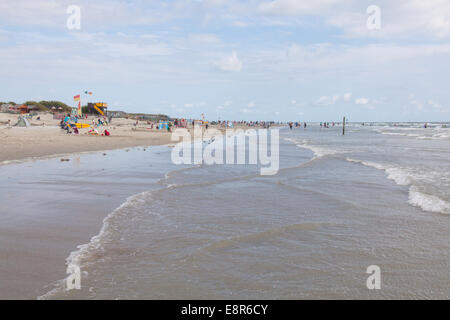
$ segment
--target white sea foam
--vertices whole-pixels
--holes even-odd
[[[99,233],[90,239],[89,243],[77,246],[77,250],[70,253],[68,258],[66,260],[67,267],[76,267],[83,271],[83,269],[93,260],[90,258],[94,257],[96,252],[103,250],[103,245],[107,242],[111,235],[118,231],[121,225],[113,222],[115,218],[120,215],[127,215],[130,209],[132,210],[141,203],[143,203],[150,195],[152,191],[146,191],[130,197],[121,205],[104,218],[102,227]],[[43,295],[38,297],[39,300],[51,299],[62,293],[67,292],[66,283],[66,279],[55,282],[55,288]],[[81,274],[87,275],[87,273],[85,272]]]
[[[334,155],[335,154],[339,151],[328,148],[320,146],[314,145],[309,144],[307,140],[298,140],[289,138],[285,138],[285,140],[292,142],[297,146],[301,148],[305,148],[310,150],[313,151],[314,155],[314,159],[319,158],[330,155]]]
[[[391,132],[379,131],[381,134],[386,135],[404,136],[406,136],[406,134],[397,132]]]
[[[425,194],[419,191],[417,187],[411,186],[409,190],[409,203],[415,206],[421,207],[423,210],[431,212],[441,213],[445,213],[450,214],[450,203],[443,200],[438,197],[431,195]]]
[[[385,171],[388,177],[388,179],[395,181],[397,185],[410,185],[411,183],[410,177],[408,173],[400,168],[383,164],[367,161],[357,160],[349,158],[347,158],[347,161],[359,163],[369,167],[377,168],[376,169]]]
[[[435,126],[436,127],[429,126],[428,128],[424,128],[421,126],[414,127],[408,126],[410,127],[391,127],[373,128],[374,131],[384,135],[399,136],[411,137],[417,139],[421,140],[442,139],[446,139],[450,138],[450,131],[448,128],[444,128]]]
[[[435,138],[439,138],[437,139],[441,138],[446,139],[450,138],[450,133],[446,132],[448,133],[437,133],[432,136]]]
[[[408,201],[411,205],[419,207],[425,211],[450,214],[450,203],[434,195],[427,194],[420,191],[418,186],[414,184],[417,181],[429,181],[434,179],[429,177],[434,175],[435,179],[440,174],[429,172],[422,172],[420,173],[415,170],[384,164],[347,158],[346,161],[363,164],[363,165],[385,171],[388,179],[395,181],[396,184],[405,186],[409,186],[409,199]]]

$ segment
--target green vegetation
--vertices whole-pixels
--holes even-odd
[[[54,107],[57,109],[62,108],[62,111],[67,112],[71,112],[72,108],[72,107],[69,106],[62,102],[56,101],[40,101],[39,104],[45,107],[49,110],[51,110],[53,106]]]
[[[59,101],[39,101],[41,102],[33,101],[27,101],[22,104],[29,106],[34,106],[38,107],[38,110],[43,112],[52,110],[52,106],[59,110],[61,107],[63,112],[70,112],[72,108],[64,103]],[[0,105],[3,104],[22,105],[11,101],[9,102],[0,102]]]
[[[88,109],[87,105],[85,105],[81,107],[83,115],[84,114],[88,113],[87,112],[87,108]]]
[[[28,106],[34,106],[38,107],[38,110],[41,111],[48,111],[48,108],[41,104],[35,101],[26,101],[24,104]]]
[[[22,104],[29,106],[34,106],[38,107],[38,111],[45,112],[49,112],[56,109],[59,112],[70,113],[73,108],[60,101],[27,101]],[[142,120],[156,121],[163,120],[165,121],[169,119],[169,116],[162,114],[156,114],[134,113],[129,113],[123,112],[123,116],[127,118]],[[87,105],[82,105],[82,113],[86,114],[88,109]],[[4,104],[21,105],[14,102],[0,102],[0,105]],[[120,111],[108,111],[112,113],[117,112],[122,112]],[[58,109],[62,107],[62,110]]]

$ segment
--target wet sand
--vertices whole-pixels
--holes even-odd
[[[4,205],[0,206],[0,299],[35,299],[51,290],[55,282],[66,277],[66,260],[69,253],[98,233],[106,216],[133,194],[147,190],[149,182],[163,177],[164,173],[149,173],[144,176],[129,177],[125,180],[121,179],[121,174],[114,171],[119,167],[125,172],[131,173],[133,157],[159,151],[134,147],[131,151],[117,150],[101,153],[94,153],[68,156],[69,162],[62,162],[57,158],[46,159],[0,166],[0,202]],[[110,179],[112,173],[118,177],[116,183]],[[167,148],[165,145],[157,148]]]

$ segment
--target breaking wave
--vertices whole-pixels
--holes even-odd
[[[310,150],[313,151],[314,155],[314,159],[321,158],[326,156],[333,155],[338,153],[338,151],[320,146],[314,145],[309,144],[307,140],[298,140],[290,138],[283,138],[287,141],[289,141],[293,143],[297,146],[301,148],[305,148]]]
[[[409,198],[408,202],[412,205],[420,208],[425,211],[439,213],[450,214],[450,203],[442,199],[435,195],[428,194],[420,190],[418,186],[414,184],[417,181],[429,181],[435,179],[430,179],[430,176],[435,176],[434,178],[438,177],[440,173],[424,172],[418,172],[415,170],[408,168],[403,168],[390,165],[377,163],[369,161],[365,161],[347,158],[347,161],[361,164],[370,167],[385,171],[388,179],[393,180],[396,184],[404,186],[409,186]]]
[[[77,246],[77,250],[70,253],[70,254],[66,260],[66,264],[69,269],[75,267],[81,270],[85,269],[89,264],[95,262],[104,250],[104,245],[113,239],[114,235],[121,231],[120,230],[122,225],[120,221],[121,218],[128,219],[131,213],[136,212],[136,208],[145,203],[151,195],[151,191],[146,191],[130,197],[121,205],[104,218],[101,230],[98,234],[90,239],[89,243]],[[69,291],[66,287],[66,278],[55,282],[54,284],[55,288],[43,295],[36,298],[39,300],[52,299]],[[82,273],[86,276],[87,272]]]

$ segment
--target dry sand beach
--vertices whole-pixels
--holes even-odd
[[[48,113],[40,114],[40,120],[36,120],[37,116],[30,121],[31,127],[27,128],[21,127],[7,127],[8,119],[13,126],[17,121],[17,114],[0,113],[0,137],[2,142],[0,146],[0,162],[47,156],[59,155],[78,152],[99,151],[139,146],[161,145],[170,143],[170,133],[159,131],[155,129],[149,129],[150,126],[142,122],[138,126],[134,126],[135,120],[121,118],[113,119],[111,125],[103,127],[111,132],[111,136],[107,137],[103,136],[94,136],[86,134],[89,129],[80,129],[80,134],[76,135],[68,134],[63,130],[59,128],[59,120],[54,120],[51,114]],[[81,122],[90,124],[93,118],[91,117]]]

